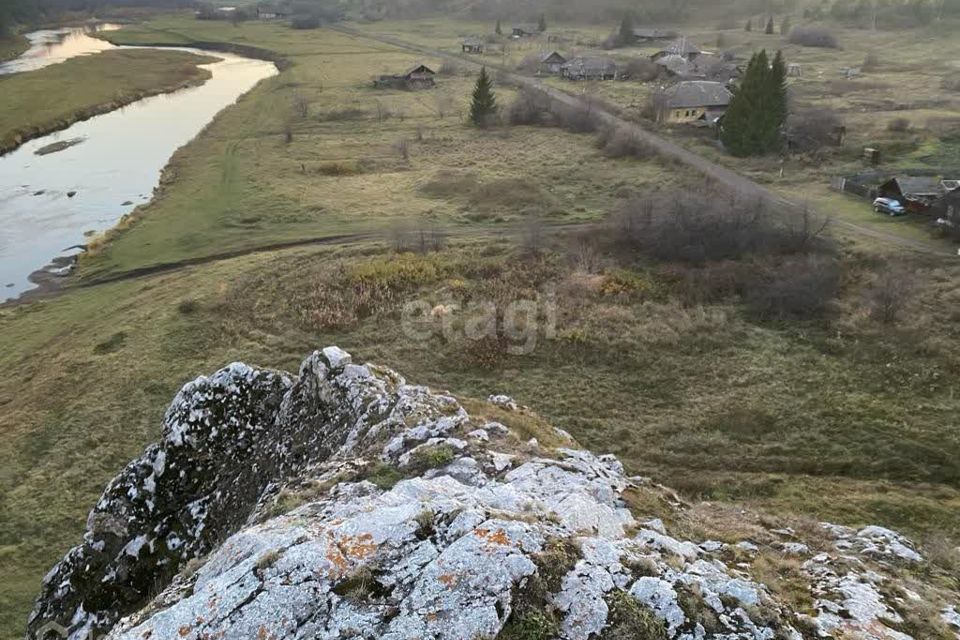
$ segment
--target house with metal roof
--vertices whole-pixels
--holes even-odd
[[[701,124],[713,126],[725,112],[732,98],[732,94],[722,82],[695,80],[679,82],[660,91],[655,100],[658,121],[664,123],[680,123]]]

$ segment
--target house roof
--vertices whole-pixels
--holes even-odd
[[[462,40],[462,44],[468,46],[482,46],[485,44],[484,41],[477,37],[467,37]]]
[[[410,68],[402,75],[409,76],[415,73],[428,73],[435,76],[435,72],[424,64],[418,64]]]
[[[892,179],[896,182],[901,193],[905,196],[940,196],[943,192],[939,178],[930,176],[897,176]]]
[[[577,57],[569,61],[563,65],[563,69],[569,71],[573,71],[588,75],[613,74],[617,72],[618,66],[614,60],[607,58],[597,58]]]
[[[521,31],[525,33],[539,33],[539,25],[532,23],[520,23],[512,26],[512,29]]]
[[[673,54],[684,56],[695,53],[698,54],[703,52],[701,48],[693,42],[685,38],[682,38],[673,42],[660,52],[662,53]]]
[[[655,64],[660,65],[672,73],[679,76],[691,76],[698,73],[697,65],[676,54],[669,54],[656,60]]]
[[[556,62],[560,62],[561,64],[566,62],[566,58],[561,54],[557,51],[550,51],[552,52],[545,53],[540,56],[540,62],[544,63],[549,62],[552,58]]]
[[[703,81],[684,81],[667,88],[664,92],[666,105],[671,108],[725,106],[729,104],[732,97],[731,93],[721,82]]]

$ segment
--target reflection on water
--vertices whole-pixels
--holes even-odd
[[[121,25],[105,23],[52,30],[43,30],[25,34],[32,46],[17,59],[0,64],[0,74],[6,74],[33,70],[59,63],[76,56],[89,54],[115,48],[111,43],[91,36],[98,31],[111,31],[119,29]]]
[[[274,64],[223,53],[212,54],[223,60],[205,66],[214,74],[204,85],[146,99],[116,111],[81,122],[61,132],[30,141],[12,153],[0,158],[0,301],[11,298],[32,287],[27,276],[63,252],[66,247],[85,242],[84,232],[108,229],[124,214],[150,199],[161,170],[175,150],[189,141],[220,111],[261,80],[277,73]],[[34,155],[36,150],[53,142],[84,138],[82,143],[48,155]]]

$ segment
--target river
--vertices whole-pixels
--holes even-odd
[[[213,117],[260,81],[277,73],[274,63],[229,54],[182,49],[204,55],[214,55],[220,60],[205,66],[213,76],[201,86],[148,98],[109,113],[78,123],[65,130],[30,141],[0,159],[0,301],[9,300],[34,287],[28,276],[56,259],[72,255],[90,236],[113,226],[125,214],[150,200],[162,170],[175,150],[195,137]],[[49,31],[27,34],[33,46],[22,57],[0,66],[0,73],[15,71],[27,72],[74,57],[113,48],[110,44],[92,37],[83,29],[64,29],[55,36]],[[64,150],[38,156],[34,152],[54,142],[83,141]]]

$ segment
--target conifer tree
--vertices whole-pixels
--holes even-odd
[[[729,153],[738,156],[758,155],[778,151],[782,144],[782,128],[787,116],[786,67],[782,56],[779,52],[771,65],[765,50],[753,55],[749,63],[743,81],[734,96],[724,116],[723,123],[722,140]]]
[[[774,34],[774,20],[772,16],[768,20],[765,30],[766,34],[770,35]]]
[[[470,119],[473,124],[483,128],[489,125],[497,110],[496,99],[493,89],[493,85],[492,80],[484,67],[483,66],[479,75],[472,96],[472,101],[470,113]]]
[[[543,32],[547,31],[547,23],[546,19],[545,14],[540,14],[538,22],[538,31],[542,33]]]
[[[495,34],[499,36],[502,35],[502,27],[501,22],[499,19],[496,21],[495,30]]]
[[[619,39],[621,45],[630,45],[634,40],[634,21],[632,13],[633,12],[627,11],[624,15],[619,28]]]
[[[749,18],[745,26],[745,31],[750,32],[752,31],[752,18]]]

